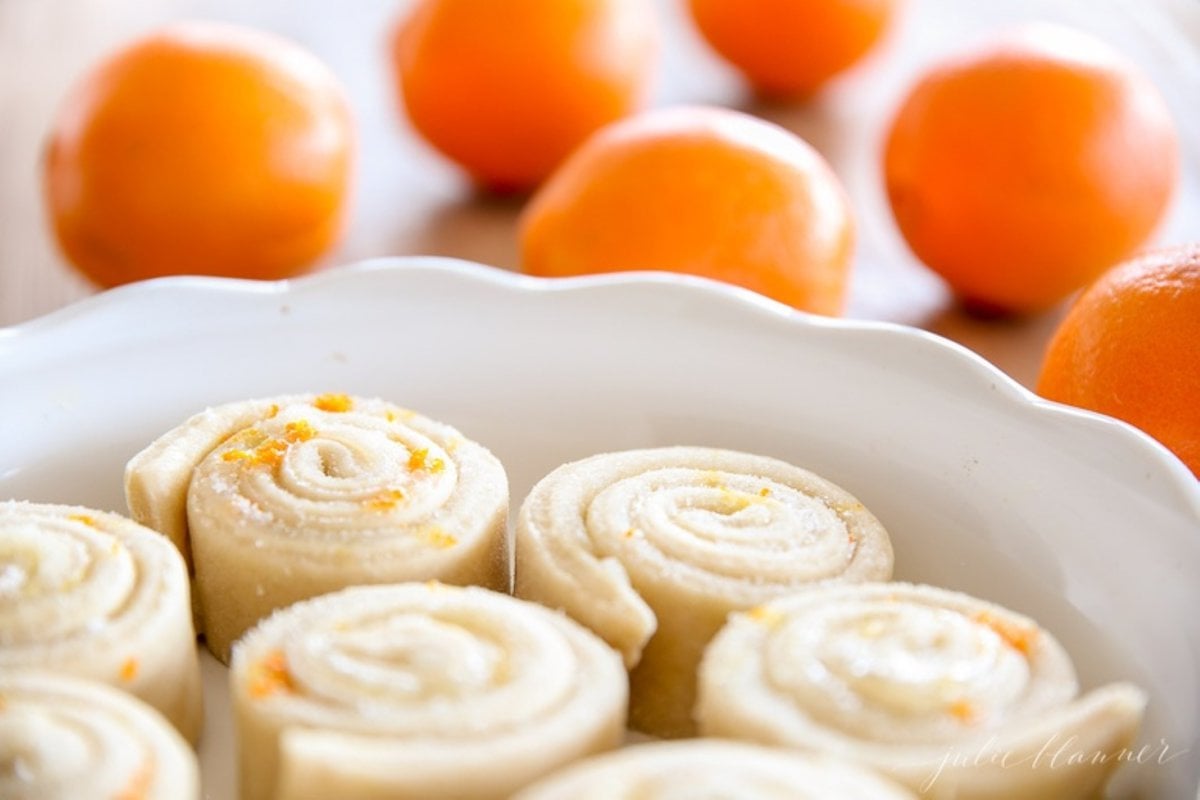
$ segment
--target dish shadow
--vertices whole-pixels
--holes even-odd
[[[1070,305],[1067,301],[1045,312],[1022,316],[989,316],[970,310],[954,300],[949,300],[940,308],[918,323],[920,327],[956,342],[972,350],[993,364],[1005,364],[1007,374],[1029,389],[1035,387],[1046,347]]]
[[[524,194],[500,195],[476,189],[463,193],[454,199],[434,207],[421,222],[393,244],[392,252],[398,254],[414,254],[456,257],[513,271],[519,271],[520,261],[517,224],[519,216],[529,198]]]

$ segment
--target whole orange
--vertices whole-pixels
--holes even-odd
[[[102,287],[168,274],[201,274],[271,279],[292,276],[309,268],[335,241],[341,231],[352,164],[354,137],[348,105],[334,76],[321,62],[298,46],[268,33],[211,22],[180,22],[132,43],[87,74],[69,95],[50,133],[44,161],[44,195],[57,240],[71,263]]]
[[[765,94],[789,97],[810,95],[831,79],[857,63],[872,50],[897,13],[901,0],[689,0],[691,15],[702,35],[717,52],[742,72],[748,81]]]
[[[1119,418],[1142,429],[1172,450],[1200,478],[1200,243],[1148,253],[1108,271],[1079,296],[1049,343],[1037,387],[1039,395]]]
[[[652,81],[658,50],[658,30],[653,3],[641,0],[418,0],[396,27],[390,46],[402,102],[414,127],[432,145],[490,189],[501,191],[525,190],[537,185],[567,154],[596,129],[638,109],[646,99]]]
[[[1175,127],[1162,97],[1140,70],[1110,47],[1088,35],[1058,26],[1044,24],[1024,27],[962,57],[943,62],[928,71],[902,103],[888,134],[884,162],[887,193],[901,231],[918,258],[941,275],[967,304],[1002,312],[1033,312],[1055,305],[1109,267],[1131,255],[1153,232],[1169,204],[1180,169]]]
[[[519,220],[524,271],[538,276],[563,276],[631,270],[659,270],[698,275],[740,285],[803,310],[832,315],[842,311],[848,287],[854,232],[852,213],[839,181],[821,156],[800,138],[778,126],[737,111],[707,107],[675,107],[645,113],[605,127],[576,151],[534,196]]]

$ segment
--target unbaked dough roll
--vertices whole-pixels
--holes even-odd
[[[48,672],[0,672],[0,796],[9,800],[196,800],[201,795],[196,757],[177,731],[154,709],[131,696],[103,684]]]
[[[718,449],[679,447],[603,454],[559,467],[535,486],[519,512],[516,534],[516,595],[568,612],[623,653],[631,673],[633,727],[658,736],[685,736],[695,731],[691,715],[695,692],[695,671],[705,646],[732,611],[753,606],[817,581],[883,581],[892,576],[892,549],[884,528],[851,494],[806,470],[771,458]]]
[[[121,516],[80,507],[8,501],[0,504],[0,670],[45,669],[111,684],[136,696],[158,709],[192,742],[197,740],[202,720],[200,676],[191,617],[186,568],[177,550],[164,537]]]
[[[351,588],[281,609],[247,634],[235,647],[230,679],[239,742],[242,800],[295,800],[385,798],[392,800],[499,799],[566,762],[616,746],[624,734],[627,682],[619,656],[590,632],[559,613],[491,591],[430,583]]]
[[[518,793],[511,800],[692,800],[829,800],[915,800],[915,795],[861,767],[780,750],[715,739],[698,739],[686,741],[645,744],[586,759],[559,771]]]
[[[202,412],[157,440],[130,462],[126,472],[127,497],[135,515],[167,533],[185,550],[190,546],[207,643],[217,657],[227,662],[231,643],[261,617],[290,603],[351,585],[431,579],[508,590],[509,564],[506,531],[508,488],[502,464],[487,450],[450,427],[381,400],[337,395],[307,395],[232,403]]]
[[[959,800],[1067,800],[1095,797],[1135,737],[1146,701],[1143,691],[1129,684],[1112,684],[1080,696],[1071,660],[1053,636],[1027,617],[960,593],[908,583],[815,588],[734,616],[708,648],[701,670],[697,716],[703,733],[818,751],[867,764],[929,797]]]

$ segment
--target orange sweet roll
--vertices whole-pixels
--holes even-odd
[[[16,799],[63,800],[70,798],[111,798],[115,800],[199,800],[200,786],[197,760],[187,743],[160,713],[135,697],[98,682],[45,672],[0,671],[0,786],[0,797]]]
[[[196,742],[202,722],[201,686],[185,564],[177,551],[162,536],[124,517],[81,507],[8,501],[0,503],[0,672],[32,669],[57,672],[106,683],[130,693],[156,708],[188,739]]]
[[[928,586],[897,584],[817,587],[732,617],[708,648],[701,667],[697,715],[702,733],[827,754],[863,763],[930,798],[1068,800],[1097,797],[1135,738],[1147,699],[1141,689],[1125,683],[1110,684],[1081,695],[1071,660],[1059,642],[1030,618],[964,594]]]
[[[785,752],[777,749],[718,739],[693,740],[644,744],[581,760],[522,790],[511,800],[671,800],[684,797],[735,798],[739,800],[825,800],[829,798],[852,798],[856,800],[916,800],[916,795],[860,766],[823,757]],[[695,787],[703,787],[703,792],[695,793]]]
[[[500,800],[561,765],[620,745],[624,732],[628,687],[620,656],[587,629],[549,609],[478,587],[456,587],[434,582],[354,587],[296,604],[263,620],[235,645],[230,674],[240,765],[241,800],[295,800],[381,798],[396,800]]]
[[[509,488],[503,466],[488,450],[446,425],[379,399],[330,394],[271,398],[229,404],[204,411],[157,440],[130,462],[125,476],[130,507],[136,515],[159,523],[180,546],[190,549],[208,646],[219,659],[227,662],[233,641],[262,617],[293,602],[352,585],[435,579],[449,583],[507,590],[509,567],[506,527]]]
[[[536,484],[517,516],[515,594],[567,612],[621,652],[631,672],[631,722],[635,728],[661,737],[692,735],[696,669],[704,648],[731,611],[749,608],[817,581],[884,581],[892,576],[892,550],[885,528],[850,493],[806,470],[775,459],[733,451],[694,447],[678,447],[603,454],[562,466]]]

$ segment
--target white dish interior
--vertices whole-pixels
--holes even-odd
[[[335,391],[381,396],[453,424],[497,453],[509,471],[515,508],[535,480],[565,461],[602,451],[668,444],[723,446],[777,456],[819,472],[856,494],[888,526],[897,554],[897,578],[967,591],[1030,615],[1055,633],[1074,656],[1084,687],[1127,678],[1147,688],[1152,699],[1142,740],[1156,755],[1123,769],[1116,797],[1193,798],[1200,780],[1200,537],[1200,488],[1192,475],[1164,449],[1122,423],[1041,402],[977,357],[938,338],[906,327],[811,318],[749,294],[696,279],[630,274],[549,283],[443,259],[412,258],[373,262],[290,283],[266,284],[208,279],[169,279],[118,289],[19,328],[0,330],[0,497],[74,503],[123,512],[122,471],[126,460],[151,440],[205,405],[286,392]],[[233,797],[233,761],[223,668],[206,661],[208,724],[201,750],[207,797]]]

